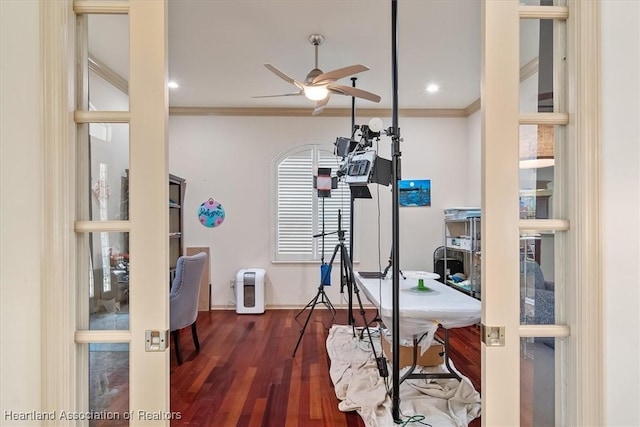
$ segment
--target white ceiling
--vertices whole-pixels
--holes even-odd
[[[310,112],[314,104],[302,96],[255,99],[251,97],[294,92],[296,88],[279,78],[264,67],[263,63],[270,63],[297,80],[302,80],[314,66],[314,48],[308,41],[309,34],[320,33],[326,38],[319,48],[318,65],[324,72],[358,63],[368,66],[370,70],[357,75],[356,87],[381,95],[382,99],[379,104],[364,100],[356,101],[360,108],[392,108],[391,0],[169,0],[169,78],[178,82],[181,88],[170,91],[170,105],[184,107],[310,107]],[[480,0],[398,0],[398,108],[465,108],[480,97]],[[90,35],[90,53],[127,78],[127,65],[113,56],[128,57],[125,40],[122,49],[112,49],[118,38],[128,37],[125,20],[122,30],[101,41]],[[351,107],[351,97],[333,95],[327,108]],[[440,92],[428,95],[424,89],[428,83],[439,83]],[[95,28],[102,25],[101,17],[90,22]],[[346,77],[338,82],[350,86],[352,81]]]

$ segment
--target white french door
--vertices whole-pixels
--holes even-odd
[[[74,225],[76,237],[76,350],[77,404],[78,412],[96,416],[103,425],[165,425],[181,416],[170,412],[169,383],[168,296],[169,292],[167,119],[168,115],[167,71],[167,4],[165,0],[133,1],[82,1],[74,1],[76,60],[75,80],[76,168],[76,211]],[[97,422],[89,417],[85,420],[90,426]]]
[[[482,387],[483,401],[482,424],[490,426],[596,425],[601,417],[601,397],[595,393],[600,365],[598,341],[599,285],[597,247],[597,189],[592,183],[597,180],[597,135],[590,131],[597,128],[597,62],[597,35],[597,2],[483,0],[482,5],[482,240]]]
[[[167,89],[167,6],[164,0],[101,1],[78,0],[41,3],[45,28],[44,81],[46,113],[44,127],[49,136],[45,152],[46,199],[53,214],[45,216],[45,248],[52,256],[44,261],[48,284],[42,295],[54,306],[44,314],[43,369],[49,379],[43,387],[43,409],[117,412],[132,425],[169,423],[169,351],[146,352],[146,331],[159,331],[161,337],[168,328]],[[600,424],[602,419],[601,338],[599,295],[597,191],[597,78],[597,2],[568,2],[569,7],[520,4],[517,0],[482,0],[482,154],[483,324],[489,333],[482,348],[483,425],[516,425],[535,422],[535,416],[523,417],[536,403],[523,404],[524,384],[531,384],[539,366],[552,369],[553,420],[556,425]],[[538,19],[552,20],[553,72],[553,97],[535,91],[535,102],[551,101],[550,112],[523,110],[523,65],[533,65],[520,53],[531,47],[529,37]],[[103,66],[92,50],[92,21],[110,28],[102,19],[111,16],[126,17],[128,76],[107,73],[96,78]],[[520,168],[523,135],[541,135],[552,129],[554,166],[551,175],[533,175]],[[553,323],[540,320],[541,297],[529,287],[528,274],[521,271],[529,255],[553,284]],[[126,108],[116,109],[93,98],[109,88],[98,79],[106,80],[126,95]],[[76,88],[67,88],[69,40],[76,40]],[[122,48],[105,46],[103,42],[121,38],[123,30],[120,21],[94,47],[121,54]],[[74,132],[66,130],[68,91],[75,93]],[[126,167],[121,156],[109,156],[119,142],[126,138]],[[65,234],[70,219],[74,226],[75,241]],[[68,349],[69,328],[74,332],[74,348]],[[92,365],[105,368],[92,377]],[[78,178],[69,192],[69,176]],[[538,188],[538,181],[553,185]],[[547,218],[537,218],[546,209]],[[69,308],[74,316],[63,316]],[[539,198],[537,190],[548,191]]]

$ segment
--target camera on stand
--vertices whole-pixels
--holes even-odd
[[[344,160],[336,174],[339,178],[344,179],[345,183],[349,184],[353,198],[371,198],[371,194],[367,186],[370,182],[387,186],[391,183],[392,161],[378,156],[376,151],[372,148],[373,140],[379,140],[382,131],[373,131],[372,126],[364,125],[359,126],[355,126],[354,135],[359,129],[360,133],[360,140],[355,140],[354,138],[338,137],[335,144],[335,154]]]

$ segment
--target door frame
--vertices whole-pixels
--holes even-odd
[[[569,109],[571,121],[567,128],[567,155],[572,161],[568,163],[567,178],[575,191],[571,196],[567,216],[572,225],[567,238],[571,255],[567,260],[567,288],[564,298],[566,324],[572,329],[567,348],[568,369],[562,378],[567,384],[567,421],[568,425],[602,424],[604,420],[602,298],[602,260],[600,232],[600,85],[600,1],[568,0],[570,15],[567,21],[568,52],[574,61],[569,64]],[[42,61],[42,119],[41,126],[43,161],[43,191],[39,201],[44,206],[42,220],[41,306],[42,320],[41,349],[42,411],[78,410],[78,398],[76,372],[79,361],[73,335],[76,325],[76,303],[75,238],[73,224],[75,217],[75,132],[72,78],[74,71],[74,23],[73,2],[69,0],[52,2],[40,0]],[[158,239],[164,230],[157,230]]]
[[[56,1],[40,0],[41,24],[43,120],[42,125],[43,157],[43,239],[41,273],[42,349],[42,411],[84,412],[89,408],[86,395],[88,380],[86,347],[89,342],[129,342],[129,407],[136,425],[149,423],[168,425],[171,418],[169,396],[169,345],[164,352],[145,352],[145,330],[169,331],[168,168],[167,10],[167,0],[145,1]],[[76,13],[125,13],[129,14],[130,72],[130,112],[100,112],[76,111],[76,56]],[[130,188],[129,221],[78,221],[78,193],[76,155],[76,127],[79,122],[129,122],[130,144]],[[129,246],[135,264],[130,272],[130,325],[127,331],[91,331],[83,329],[83,301],[77,288],[82,262],[77,259],[78,234],[99,231],[130,232]],[[73,420],[50,420],[54,425],[75,425]],[[148,419],[138,418],[138,410],[144,410]],[[158,214],[148,216],[149,210]]]
[[[489,56],[483,56],[482,130],[483,134],[483,287],[483,306],[482,323],[488,326],[506,326],[506,347],[482,347],[483,425],[518,425],[520,402],[519,339],[525,337],[566,336],[556,348],[556,422],[560,425],[600,425],[604,423],[602,300],[602,258],[600,244],[600,189],[599,90],[600,2],[569,0],[566,7],[520,6],[517,1],[483,0],[483,52]],[[559,154],[563,163],[560,179],[564,184],[555,195],[566,202],[555,220],[517,220],[517,149],[512,142],[518,140],[518,125],[541,120],[541,115],[523,118],[518,109],[518,46],[520,18],[551,19],[566,15],[567,59],[567,110],[565,143]],[[517,238],[528,227],[564,231],[557,247],[561,248],[557,265],[563,285],[556,289],[556,325],[519,325],[519,291],[509,284],[518,283]]]

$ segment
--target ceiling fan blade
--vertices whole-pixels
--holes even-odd
[[[264,66],[275,74],[282,79],[296,86],[301,90],[305,89],[304,88],[304,84],[288,76],[271,64],[264,64]]]
[[[264,64],[264,66],[282,79],[292,84],[295,84],[295,80],[292,78],[288,76],[271,64],[266,63],[268,64]]]
[[[293,96],[302,95],[304,91],[300,91],[298,92],[273,95],[254,96],[251,98],[267,98],[274,97]]]
[[[360,98],[366,99],[376,103],[380,101],[381,97],[375,94],[358,88],[341,85],[335,84],[329,84],[328,89],[332,92],[355,97]]]
[[[330,71],[319,75],[314,78],[312,84],[318,84],[325,83],[337,80],[352,75],[369,70],[368,67],[361,64],[357,64]]]
[[[331,95],[327,95],[324,99],[317,101],[316,106],[311,116],[315,116],[320,114],[324,109],[328,103],[330,96]]]

